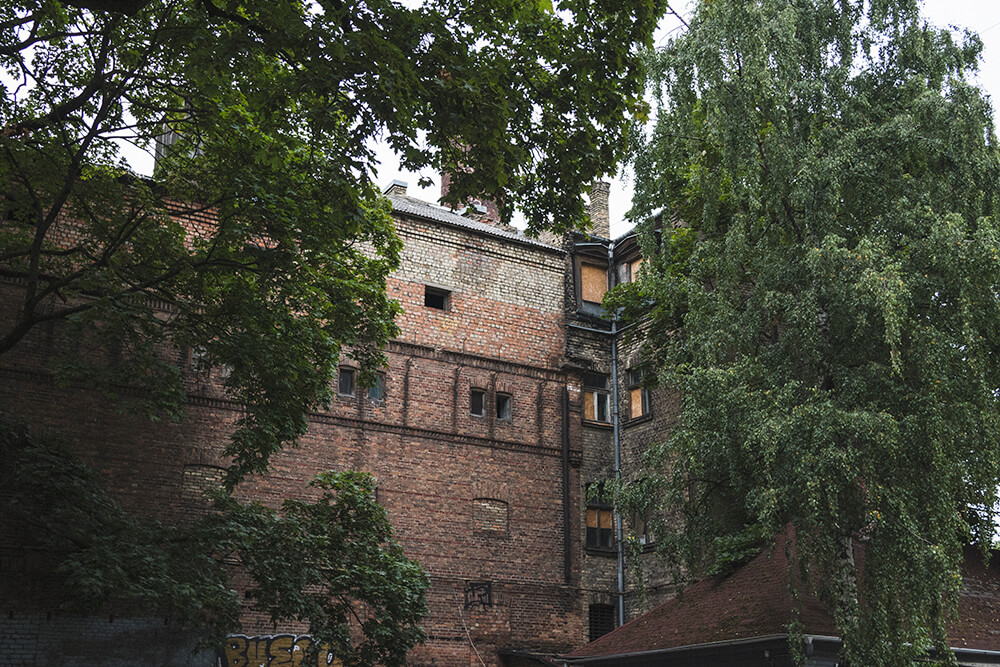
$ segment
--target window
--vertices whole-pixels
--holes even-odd
[[[644,546],[653,544],[654,540],[649,528],[648,521],[648,515],[640,513],[635,513],[632,519],[632,528],[637,540],[639,544]]]
[[[425,286],[424,303],[425,307],[441,310],[447,310],[449,301],[450,291],[429,286]]]
[[[641,385],[644,378],[644,371],[635,368],[628,370],[629,398],[630,406],[629,419],[636,419],[650,414],[650,391]]]
[[[632,283],[638,281],[639,270],[644,260],[640,257],[624,263],[618,266],[618,283]]]
[[[614,549],[613,530],[613,507],[606,495],[602,483],[588,485],[586,523],[587,528],[586,539],[586,546],[591,549],[610,550]]]
[[[472,389],[470,392],[470,412],[473,416],[477,416],[481,417],[485,416],[485,391],[480,389]]]
[[[496,396],[496,417],[498,420],[511,421],[511,413],[512,397],[508,394],[498,393]]]
[[[355,373],[354,369],[346,368],[339,368],[338,385],[338,394],[347,396],[354,394]]]
[[[608,376],[596,373],[585,373],[583,377],[584,393],[584,420],[610,423],[610,401],[608,389]]]
[[[491,535],[504,535],[508,532],[509,520],[508,504],[501,500],[485,498],[478,498],[473,500],[473,518],[474,530],[479,533],[487,533]]]
[[[604,604],[591,604],[589,607],[589,641],[593,641],[610,632],[615,628],[615,610],[612,605]]]
[[[385,398],[385,374],[380,373],[376,375],[375,382],[372,386],[368,387],[367,394],[369,400],[377,402],[382,402]]]
[[[608,279],[606,266],[589,263],[580,263],[580,295],[581,301],[585,304],[589,303],[593,306],[600,306],[607,288]]]

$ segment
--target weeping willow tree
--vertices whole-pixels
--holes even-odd
[[[648,454],[657,504],[674,509],[661,528],[662,544],[699,570],[739,559],[791,523],[813,587],[829,601],[844,640],[843,657],[853,665],[903,665],[930,654],[947,663],[946,622],[956,609],[964,544],[979,543],[986,551],[992,539],[1000,471],[1000,228],[1000,173],[990,104],[972,82],[982,47],[977,35],[933,28],[922,20],[914,0],[705,0],[697,4],[687,29],[650,57],[656,119],[637,155],[633,219],[649,219],[642,234],[647,264],[641,281],[615,291],[608,304],[650,324],[646,350],[660,381],[683,396],[677,426]],[[854,554],[864,551],[864,568],[855,567]]]

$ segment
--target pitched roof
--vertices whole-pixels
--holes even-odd
[[[796,609],[804,635],[839,637],[833,617],[818,599],[799,586],[800,595],[794,599],[790,591],[790,576],[797,581],[797,567],[789,568],[785,536],[779,536],[770,549],[766,549],[733,573],[704,579],[685,590],[683,595],[672,599],[595,641],[568,654],[567,658],[630,654],[746,639],[786,635]],[[954,648],[1000,651],[1000,558],[993,558],[987,569],[975,549],[966,549],[964,571],[965,588],[959,602],[959,618],[949,625],[949,644]]]
[[[531,246],[561,252],[559,248],[527,236],[519,229],[502,227],[485,223],[459,215],[446,208],[434,205],[409,196],[391,193],[384,194],[392,203],[393,211],[398,213],[445,224]]]

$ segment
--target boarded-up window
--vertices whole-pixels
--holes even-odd
[[[609,496],[605,492],[602,483],[588,485],[588,490],[586,522],[586,546],[591,549],[610,550],[614,549],[613,532],[613,507]]]
[[[589,421],[610,422],[609,397],[607,376],[596,373],[585,373],[583,378],[584,390],[584,419]]]
[[[500,500],[484,498],[476,498],[474,502],[473,511],[474,529],[478,532],[485,532],[493,534],[506,534],[509,527],[508,504]]]
[[[607,272],[606,268],[602,266],[585,263],[581,265],[581,299],[586,302],[596,303],[600,304],[607,289]]]
[[[224,470],[219,467],[207,465],[192,464],[185,466],[183,470],[182,493],[183,502],[188,505],[207,505],[209,501],[205,494],[209,491],[219,489],[222,484]]]
[[[642,386],[644,376],[644,372],[640,369],[629,369],[628,373],[629,389],[629,415],[630,419],[635,419],[650,414],[651,410],[651,403],[649,390]]]

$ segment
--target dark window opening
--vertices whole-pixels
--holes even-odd
[[[610,550],[614,549],[613,530],[613,506],[604,490],[603,483],[588,485],[586,519],[586,546],[591,549]]]
[[[447,290],[425,286],[424,303],[425,307],[441,310],[447,310],[449,293]]]
[[[379,373],[376,377],[375,382],[372,386],[368,387],[367,394],[369,400],[374,401],[383,401],[385,398],[385,375]]]
[[[507,421],[511,420],[511,413],[512,397],[507,394],[498,394],[496,396],[496,416],[498,420],[503,420]]]
[[[615,611],[613,605],[599,604],[591,604],[589,607],[589,640],[594,641],[604,635],[614,630],[615,624]]]
[[[472,389],[470,393],[470,413],[474,416],[485,416],[485,391],[478,389]]]
[[[338,394],[343,395],[353,395],[354,391],[355,373],[354,369],[344,368],[339,368],[338,385]]]

